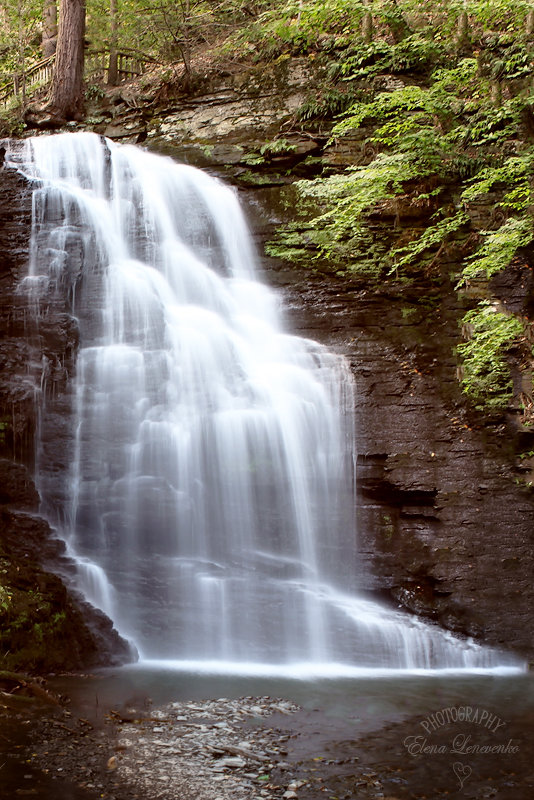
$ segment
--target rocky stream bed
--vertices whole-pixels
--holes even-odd
[[[530,675],[503,677],[401,680],[396,682],[374,681],[328,687],[310,684],[302,693],[300,706],[293,698],[262,695],[186,700],[154,703],[144,691],[110,704],[99,696],[100,685],[94,675],[83,677],[85,702],[45,695],[25,704],[16,692],[0,699],[0,798],[26,796],[46,800],[321,800],[375,799],[388,800],[444,800],[448,798],[530,800],[534,792],[530,739],[534,721],[534,686]]]

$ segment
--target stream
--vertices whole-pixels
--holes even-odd
[[[48,687],[70,701],[65,712],[42,711],[28,724],[17,725],[18,739],[3,757],[1,798],[26,794],[43,799],[81,800],[99,797],[119,799],[137,797],[141,800],[177,797],[282,798],[291,790],[299,800],[315,800],[319,798],[490,798],[531,799],[534,786],[530,744],[534,723],[534,682],[531,674],[415,674],[323,680],[196,674],[160,667],[137,665],[99,672],[90,676],[51,677]],[[238,711],[237,740],[268,750],[270,760],[267,778],[254,760],[236,769],[211,752]],[[196,725],[200,732],[193,734],[191,755],[176,754],[173,748],[182,726]],[[187,774],[193,764],[195,784],[190,784],[190,794],[176,793],[177,778],[170,783],[167,776]],[[89,781],[83,771],[96,759],[96,766]],[[117,770],[105,768],[113,756],[117,759]],[[24,746],[26,758],[21,758],[20,745]]]

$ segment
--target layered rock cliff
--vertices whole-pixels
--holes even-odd
[[[515,465],[514,444],[510,431],[489,429],[482,418],[468,409],[459,389],[453,347],[458,338],[456,293],[450,288],[440,296],[440,305],[430,313],[425,309],[428,287],[421,286],[409,299],[398,294],[357,289],[344,280],[307,274],[285,289],[288,315],[297,332],[327,342],[350,359],[357,385],[357,431],[358,547],[362,561],[361,582],[366,589],[381,592],[403,607],[433,619],[452,630],[531,655],[532,643],[534,504],[531,489],[525,486]],[[270,273],[274,282],[285,280],[276,269]],[[407,321],[405,309],[416,309]]]
[[[75,321],[57,307],[45,310],[39,327],[28,306],[28,297],[19,289],[28,267],[28,250],[31,228],[31,190],[24,178],[14,170],[4,167],[0,172],[0,491],[0,667],[44,672],[82,668],[130,660],[133,656],[129,646],[115,631],[110,620],[89,605],[69,587],[74,567],[65,554],[65,547],[39,512],[40,500],[34,481],[36,430],[45,396],[53,399],[47,437],[54,441],[55,469],[62,469],[62,426],[52,427],[60,411],[66,412],[68,407],[64,401],[77,344]]]

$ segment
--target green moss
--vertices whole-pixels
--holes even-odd
[[[382,536],[386,544],[391,544],[393,540],[395,532],[395,527],[392,518],[389,514],[382,514],[380,519]]]
[[[64,609],[54,610],[53,601],[37,589],[25,589],[23,585],[17,585],[13,579],[8,579],[9,570],[5,565],[2,570],[0,589],[0,668],[33,670],[48,662],[51,654],[57,650],[68,623],[67,614]],[[11,576],[16,573],[16,565],[11,565]],[[2,564],[9,563],[3,560]]]
[[[11,427],[9,422],[5,418],[0,420],[0,447],[5,445],[7,440],[7,435]]]

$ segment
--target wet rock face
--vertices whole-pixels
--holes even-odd
[[[25,338],[26,307],[23,298],[16,294],[16,286],[27,262],[28,235],[31,221],[31,193],[22,177],[4,167],[0,172],[0,396],[0,455],[7,455],[28,464],[33,460],[33,434],[35,423],[34,394],[35,384],[28,372],[35,356]]]
[[[289,269],[272,261],[267,270],[269,282],[284,289],[286,316],[295,332],[325,342],[349,358],[357,384],[357,429],[358,545],[361,561],[361,584],[364,589],[377,592],[409,610],[436,620],[447,628],[533,657],[534,625],[532,610],[534,599],[534,500],[531,492],[519,482],[514,467],[513,428],[499,430],[471,412],[462,397],[456,375],[454,347],[458,340],[458,320],[462,315],[455,292],[445,280],[439,290],[439,302],[428,312],[428,285],[410,286],[410,297],[392,289],[365,289],[345,278]]]
[[[131,660],[132,654],[127,643],[120,638],[108,619],[66,588],[72,576],[73,564],[64,556],[64,544],[55,538],[48,522],[38,515],[40,499],[32,477],[36,458],[35,435],[39,403],[48,403],[39,458],[47,460],[50,475],[62,471],[69,447],[69,375],[73,371],[77,342],[77,322],[62,309],[50,307],[37,328],[27,305],[27,298],[19,290],[20,282],[26,273],[31,222],[31,189],[16,171],[3,167],[0,171],[0,638],[1,666],[13,669],[40,671],[75,669]]]
[[[129,646],[119,637],[110,620],[67,589],[66,584],[73,563],[64,555],[65,547],[63,542],[55,538],[46,520],[36,514],[0,506],[0,584],[3,588],[3,599],[9,598],[0,608],[0,643],[2,654],[1,666],[14,670],[41,672],[73,670],[95,666],[123,663],[133,658]],[[56,574],[60,569],[64,573],[65,582]]]
[[[325,343],[348,358],[357,384],[357,530],[354,537],[361,564],[359,586],[409,610],[427,617],[449,629],[533,657],[534,551],[534,494],[525,484],[525,474],[533,467],[528,458],[517,460],[518,449],[532,450],[530,438],[513,414],[497,423],[472,411],[459,387],[455,350],[460,337],[459,321],[466,312],[448,277],[457,270],[453,252],[440,277],[415,276],[408,286],[390,282],[371,287],[361,279],[321,272],[321,262],[312,262],[309,269],[300,269],[269,258],[264,260],[266,280],[281,292],[282,306],[288,325],[294,332]],[[259,247],[273,235],[274,227],[287,218],[274,189],[257,189],[247,203]],[[499,291],[503,304],[527,311],[532,305],[532,255],[527,252],[517,270],[517,281],[500,278]],[[404,232],[413,221],[403,220]],[[387,238],[387,220],[381,220]]]

